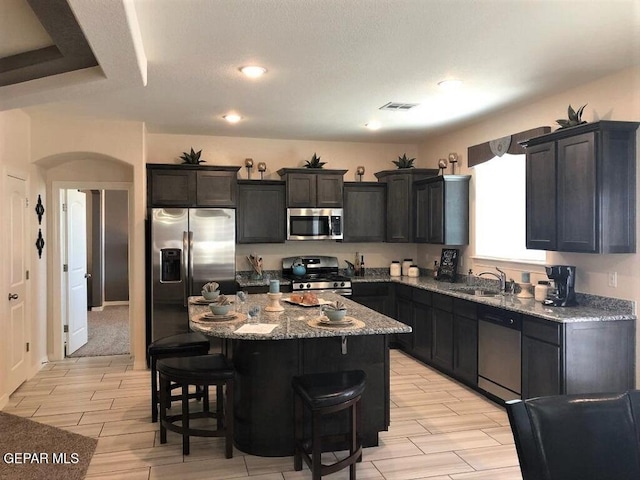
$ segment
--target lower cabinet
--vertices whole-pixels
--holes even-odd
[[[368,282],[364,283],[352,282],[352,296],[348,298],[375,311],[391,317],[396,317],[395,308],[393,305],[393,297],[391,294],[392,285],[386,282]]]
[[[561,394],[562,390],[561,378],[563,374],[562,369],[562,332],[561,325],[532,317],[525,317],[523,322],[522,343],[522,398],[530,398]]]
[[[451,372],[453,368],[453,298],[445,295],[433,293],[432,303],[432,313],[433,331],[432,354],[432,360],[433,364],[446,371]]]
[[[412,288],[404,285],[397,285],[396,292],[396,319],[412,328],[412,333],[400,334],[396,335],[396,342],[405,350],[413,355],[415,331],[415,322],[412,295]]]
[[[478,333],[477,304],[464,300],[458,299],[454,299],[453,332],[453,374],[457,377],[464,380],[468,383],[475,385],[477,384],[478,365]]]
[[[419,359],[426,362],[430,362],[432,357],[433,330],[432,307],[432,293],[425,290],[417,289],[413,289],[413,317],[414,321],[413,344],[413,355]]]

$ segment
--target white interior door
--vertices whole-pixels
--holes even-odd
[[[87,255],[86,242],[86,196],[83,192],[69,189],[66,193],[67,214],[66,219],[66,232],[67,286],[66,290],[67,294],[68,331],[67,336],[67,355],[74,352],[88,341],[87,310],[87,274],[86,259]]]
[[[6,269],[8,277],[7,285],[9,289],[4,298],[7,299],[8,338],[4,339],[6,348],[9,369],[8,374],[8,391],[12,392],[17,388],[27,379],[28,367],[26,341],[27,343],[26,283],[26,181],[7,175],[7,194],[6,203],[8,215],[7,241],[9,262]]]

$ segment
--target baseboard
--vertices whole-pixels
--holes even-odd
[[[96,311],[102,311],[104,310],[104,306],[98,306],[96,307],[92,307],[91,306],[90,311],[98,312]]]
[[[0,410],[4,409],[4,408],[8,403],[9,399],[9,395],[5,394],[1,396],[0,397]]]
[[[134,357],[133,369],[136,370],[145,370],[148,368],[147,365],[146,360],[144,357],[141,359]]]
[[[103,303],[103,307],[108,306],[127,306],[129,305],[129,301],[106,301],[104,302]]]

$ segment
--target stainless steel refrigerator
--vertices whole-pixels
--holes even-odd
[[[235,210],[218,208],[152,208],[150,212],[150,221],[149,264],[151,269],[150,276],[148,328],[151,334],[146,336],[149,342],[170,335],[188,332],[187,300],[190,295],[199,295],[205,282],[215,281],[220,284],[222,293],[235,293]]]

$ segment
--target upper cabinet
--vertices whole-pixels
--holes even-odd
[[[469,241],[469,182],[471,177],[467,175],[443,175],[419,181],[414,184],[415,198],[415,242],[420,243],[428,243],[450,245],[467,245]]]
[[[571,252],[596,253],[634,253],[636,249],[635,205],[636,191],[636,132],[640,122],[602,121],[559,130],[552,133],[534,138],[522,143],[527,152],[526,163],[526,225],[527,248]]]
[[[409,243],[414,241],[414,185],[415,181],[437,176],[439,171],[438,169],[407,168],[407,169],[388,170],[375,173],[378,181],[387,183],[387,203],[386,208],[387,216],[386,242],[405,242]]]
[[[230,166],[172,165],[168,164],[147,164],[147,203],[149,207],[236,207],[237,173],[240,167]]]
[[[386,184],[377,182],[346,182],[344,186],[344,242],[381,242],[385,241],[386,223]]]
[[[257,180],[239,180],[238,185],[237,234],[237,243],[284,243],[286,236],[285,191],[285,183],[281,181]]]
[[[343,205],[343,177],[347,170],[333,170],[298,168],[283,168],[277,172],[286,183],[286,205],[290,208],[341,208]]]

